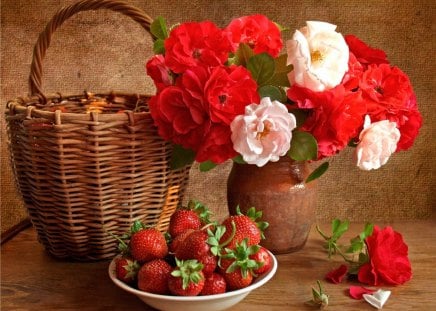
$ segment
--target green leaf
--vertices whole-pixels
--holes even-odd
[[[247,63],[250,58],[254,56],[254,51],[250,48],[248,44],[242,43],[241,43],[238,48],[235,54],[235,56],[233,62],[236,65],[240,65],[246,67]]]
[[[170,163],[171,170],[172,169],[176,169],[184,167],[184,166],[192,164],[195,158],[195,152],[189,149],[186,149],[179,145],[173,145],[173,150],[172,157]]]
[[[201,163],[200,162],[199,168],[201,172],[206,172],[216,167],[217,165],[217,164],[209,160]]]
[[[346,220],[342,222],[340,220],[336,219],[332,222],[332,228],[333,234],[332,236],[334,240],[338,240],[349,228],[349,222],[350,221]]]
[[[165,19],[163,17],[159,16],[154,20],[150,26],[150,30],[153,36],[154,36],[158,39],[166,40],[164,39],[168,38],[168,32]]]
[[[275,70],[274,74],[272,78],[269,82],[270,84],[278,86],[289,87],[290,83],[288,78],[288,74],[291,70],[292,72],[293,66],[291,65],[287,65],[287,54],[283,54],[278,57],[274,59],[275,65]]]
[[[265,53],[261,53],[254,56],[249,59],[247,63],[247,68],[251,73],[253,78],[259,86],[263,86],[273,77],[275,70],[275,63],[273,58],[269,54]]]
[[[243,159],[242,155],[239,154],[231,160],[233,160],[233,162],[240,164],[246,164],[246,163]]]
[[[164,40],[160,39],[157,39],[153,44],[153,52],[156,54],[163,54],[165,53]]]
[[[282,103],[286,101],[286,97],[284,98],[283,99],[283,94],[280,89],[281,88],[271,85],[264,85],[258,89],[258,92],[261,98],[268,97],[273,101],[275,100],[280,102]]]
[[[322,176],[327,170],[329,166],[329,162],[324,162],[313,171],[307,178],[305,182],[308,183]]]
[[[363,241],[368,237],[372,235],[374,227],[374,224],[370,223],[367,223],[364,228],[364,230],[361,235],[361,238]]]
[[[305,161],[314,159],[317,157],[318,149],[317,142],[315,138],[310,133],[296,130],[294,130],[293,133],[290,150],[288,151],[288,155],[293,159],[297,161]]]
[[[298,127],[302,126],[305,121],[306,120],[308,115],[308,111],[302,109],[298,109],[292,108],[288,110],[290,111],[289,112],[293,114],[296,118],[297,123],[297,127]]]

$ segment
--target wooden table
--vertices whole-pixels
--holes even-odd
[[[135,296],[122,291],[111,282],[107,274],[108,262],[81,263],[58,260],[49,256],[38,242],[33,228],[28,228],[3,245],[1,251],[1,310],[153,310]],[[313,228],[309,239],[304,249],[295,253],[277,256],[279,264],[277,273],[269,283],[253,292],[243,301],[230,310],[237,311],[248,310],[252,311],[279,310],[315,310],[303,303],[311,297],[311,287],[315,285],[317,279],[323,280],[324,274],[342,262],[339,258],[329,262],[322,246],[322,240]],[[381,288],[391,290],[392,294],[385,306],[384,310],[436,310],[436,220],[433,216],[432,220],[390,223],[397,231],[401,232],[409,248],[409,256],[412,263],[413,279],[407,283],[397,287],[384,286]],[[329,310],[375,310],[367,302],[350,299],[346,290],[354,283],[347,282],[337,285],[323,282],[325,290],[330,296]],[[363,228],[363,224],[352,224],[348,233],[343,241],[348,243],[348,238],[357,233]],[[330,225],[324,224],[320,227],[328,232]],[[389,224],[377,223],[381,227]]]

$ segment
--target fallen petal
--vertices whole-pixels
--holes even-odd
[[[379,289],[378,291],[372,294],[363,294],[363,297],[369,304],[378,309],[381,309],[388,299],[391,293],[391,291],[387,291]]]
[[[350,296],[354,299],[359,300],[363,298],[363,294],[371,294],[375,292],[375,290],[370,289],[360,286],[351,286],[349,290],[349,292]]]
[[[343,264],[341,266],[336,269],[333,270],[328,273],[327,274],[325,278],[328,281],[335,284],[341,283],[345,275],[347,274],[348,270],[347,266]]]

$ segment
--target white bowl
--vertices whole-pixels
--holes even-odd
[[[267,272],[255,279],[255,281],[249,286],[245,288],[220,294],[203,296],[192,296],[188,297],[184,296],[175,296],[154,294],[138,290],[129,286],[116,278],[115,265],[115,259],[113,259],[109,266],[109,275],[111,279],[117,286],[126,291],[134,294],[147,304],[159,310],[166,311],[178,311],[182,310],[199,311],[215,311],[224,310],[238,303],[246,297],[253,290],[260,287],[269,281],[274,275],[277,269],[277,261],[273,254],[269,253],[272,259],[272,268]]]

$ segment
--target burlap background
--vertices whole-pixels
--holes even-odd
[[[367,1],[316,0],[304,1],[227,1],[210,0],[172,1],[149,1],[131,0],[131,3],[143,9],[152,16],[163,15],[171,25],[181,21],[210,19],[223,26],[234,17],[255,13],[263,13],[291,30],[287,37],[307,20],[322,20],[337,24],[339,32],[355,34],[370,44],[386,51],[392,63],[403,69],[410,77],[415,89],[421,111],[424,117],[424,125],[414,147],[409,151],[396,154],[385,167],[373,172],[363,172],[352,166],[350,149],[331,160],[331,170],[319,181],[319,199],[317,216],[321,220],[329,220],[335,216],[352,220],[392,220],[430,217],[436,203],[433,193],[435,189],[434,177],[436,153],[433,99],[433,91],[435,86],[435,34],[436,3],[430,0],[410,1],[403,0]],[[44,65],[44,87],[47,92],[78,93],[85,89],[95,91],[121,90],[131,92],[150,93],[154,90],[144,72],[145,59],[151,54],[151,41],[141,28],[131,20],[121,15],[105,11],[83,13],[72,18],[56,33]],[[33,46],[40,31],[59,8],[74,1],[68,0],[1,0],[1,115],[8,99],[27,94],[27,82]],[[219,218],[226,214],[225,187],[230,162],[208,173],[199,173],[194,166],[191,175],[188,197],[203,201],[213,209]],[[1,157],[1,218],[2,232],[24,217],[26,213],[16,192],[11,173],[6,146],[4,121],[2,116]]]

